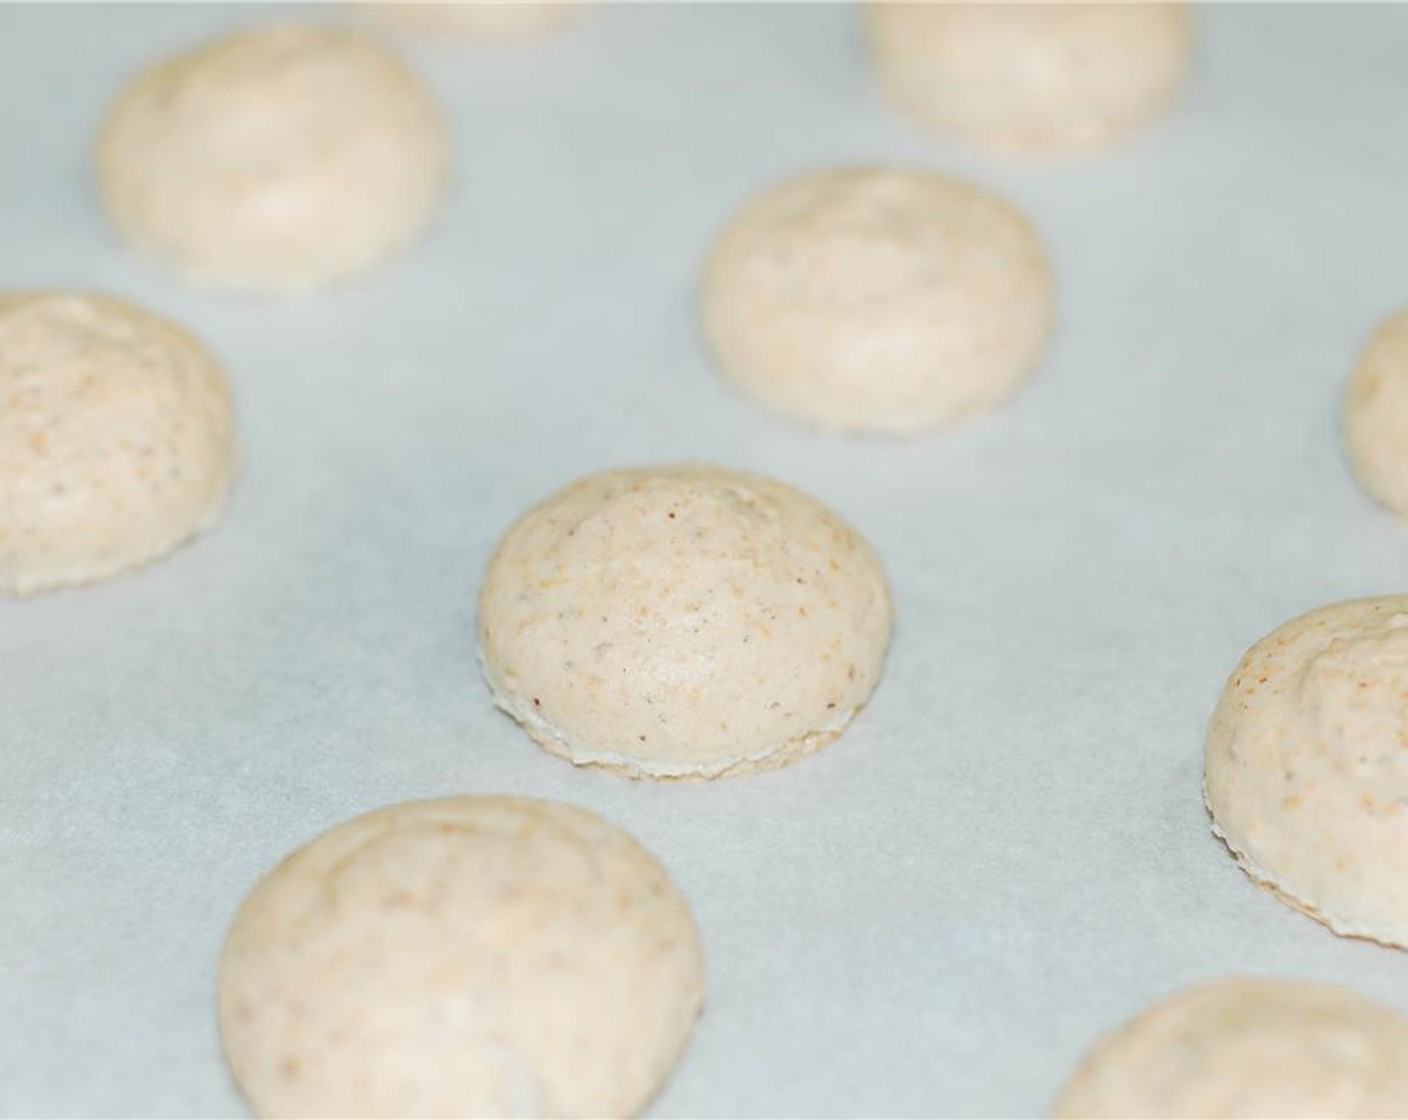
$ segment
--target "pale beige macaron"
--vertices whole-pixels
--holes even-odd
[[[236,1081],[260,1117],[622,1117],[636,1114],[661,1087],[684,1050],[705,997],[705,971],[698,932],[689,907],[660,864],[629,835],[596,815],[571,805],[500,796],[468,796],[393,805],[344,822],[319,836],[271,870],[244,901],[231,926],[219,963],[219,1023],[224,1049]]]
[[[508,532],[488,566],[479,601],[480,655],[496,701],[543,747],[577,764],[604,766],[637,778],[711,778],[785,765],[835,739],[863,707],[879,679],[891,630],[891,600],[881,561],[859,534],[818,501],[772,479],[709,466],[679,466],[597,473],[571,485],[528,512]]]
[[[1232,1120],[1310,1118],[1369,1120],[1408,1117],[1408,1019],[1351,991],[1308,983],[1265,979],[1230,979],[1183,990],[1157,1003],[1095,1046],[1058,1098],[1053,1115],[1064,1120]]]
[[[958,3],[869,1],[865,12],[872,67],[882,92],[915,122],[940,137],[983,148],[1033,153],[1091,149],[1114,143],[1164,111],[1185,78],[1190,53],[1191,21],[1183,3]]]
[[[1252,646],[1231,675],[1211,720],[1207,739],[1205,794],[1218,833],[1249,876],[1338,933],[1408,948],[1408,595],[1339,602],[1296,618]]]
[[[1369,494],[1401,517],[1408,517],[1408,311],[1403,311],[1383,323],[1363,349],[1351,377],[1343,404],[1343,433],[1346,450],[1356,476]]]
[[[446,191],[450,162],[447,134],[439,111],[426,88],[395,55],[369,38],[342,29],[281,25],[232,34],[143,71],[117,98],[101,130],[96,149],[97,178],[105,210],[121,235],[140,250],[201,285],[289,294],[356,278],[379,266],[422,234]]]
[[[437,0],[418,2],[414,0],[382,0],[373,5],[381,19],[415,33],[477,43],[495,43],[533,39],[557,31],[575,20],[586,7],[587,0]]]
[[[809,174],[783,182],[752,198],[722,229],[705,263],[700,292],[703,326],[724,377],[774,410],[825,429],[905,434],[951,425],[991,409],[1014,393],[1041,360],[1053,319],[1054,281],[1040,240],[1027,220],[1011,206],[975,186],[934,173],[901,168],[849,168]]]
[[[230,390],[220,363],[197,339],[175,325],[126,302],[103,295],[65,292],[0,293],[0,592],[18,595],[103,579],[155,560],[213,523],[224,509],[238,458]]]

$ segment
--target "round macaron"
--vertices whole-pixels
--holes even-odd
[[[373,5],[382,19],[413,33],[475,43],[496,43],[534,39],[554,32],[572,22],[585,10],[587,0],[475,0],[471,2],[428,2],[381,0]]]
[[[705,974],[699,938],[690,909],[659,863],[625,832],[590,812],[569,805],[500,796],[469,796],[393,805],[337,825],[288,857],[258,882],[233,919],[219,962],[219,1023],[224,1049],[236,1081],[259,1116],[420,1117],[621,1117],[635,1115],[661,1087],[683,1051],[704,1000]]]
[[[97,177],[103,203],[115,228],[130,244],[197,283],[226,288],[277,293],[304,291],[363,276],[423,233],[444,194],[451,159],[443,119],[425,87],[392,53],[369,38],[339,28],[281,25],[236,33],[151,67],[136,77],[112,105],[96,146]]]
[[[220,363],[197,339],[170,322],[126,302],[103,295],[63,292],[0,293],[0,592],[19,595],[99,580],[143,565],[167,553],[214,522],[225,507],[238,459],[230,390]]]
[[[479,601],[480,653],[495,699],[541,746],[575,763],[608,767],[632,777],[711,778],[785,765],[835,739],[863,707],[879,679],[891,630],[891,600],[881,561],[860,535],[821,503],[778,481],[711,466],[676,466],[598,473],[569,486],[526,513],[507,533],[488,566]]]
[[[1230,979],[1184,990],[1159,1002],[1096,1045],[1059,1096],[1053,1115],[1062,1120],[1144,1120],[1148,1118],[1219,1120],[1311,1118],[1370,1120],[1408,1116],[1408,1020],[1387,1008],[1343,989],[1299,982],[1259,979]]]
[[[802,175],[761,192],[732,217],[718,236],[704,267],[700,295],[703,325],[721,373],[735,386],[782,414],[824,429],[906,434],[952,425],[993,408],[1015,392],[1042,358],[1053,320],[1054,282],[1040,240],[1023,215],[978,187],[931,172],[892,168],[852,168]]]
[[[1230,676],[1212,717],[1207,737],[1205,791],[1216,831],[1249,876],[1336,932],[1408,948],[1408,596],[1388,596],[1331,604],[1292,620],[1252,646]]]
[[[1400,516],[1408,519],[1408,311],[1402,311],[1382,324],[1362,351],[1350,379],[1343,403],[1343,433],[1345,447],[1355,474],[1367,493]]]
[[[1164,111],[1185,78],[1190,53],[1191,21],[1183,3],[905,3],[871,0],[865,9],[871,64],[881,90],[907,115],[936,136],[980,147],[1025,152],[1054,152],[1095,148],[1118,141]]]

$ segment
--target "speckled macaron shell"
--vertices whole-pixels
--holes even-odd
[[[443,196],[451,163],[443,118],[425,87],[391,52],[371,39],[342,29],[281,25],[239,32],[145,70],[120,94],[103,125],[96,147],[97,176],[103,204],[117,231],[136,248],[199,284],[248,291],[291,294],[356,278],[374,269],[422,234]]]
[[[534,39],[555,32],[576,20],[586,8],[586,0],[445,0],[441,2],[401,2],[397,0],[385,0],[374,5],[378,14],[384,21],[414,33],[476,43],[498,43]]]
[[[1250,877],[1338,933],[1408,948],[1408,596],[1388,596],[1331,604],[1294,619],[1254,645],[1233,672],[1212,716],[1207,739],[1205,791],[1215,830]]]
[[[891,599],[881,562],[859,534],[819,502],[772,479],[708,466],[679,466],[602,473],[583,479],[536,506],[511,528],[489,564],[479,601],[480,658],[497,703],[547,749],[578,764],[605,766],[635,778],[712,778],[784,765],[835,739],[866,703],[880,676],[891,628]]]
[[[280,863],[251,891],[232,923],[219,964],[219,1029],[234,1078],[261,1117],[614,1117],[635,1115],[659,1089],[682,1053],[704,999],[705,977],[700,942],[691,911],[658,862],[624,831],[588,811],[564,804],[496,796],[471,796],[393,805],[337,825]]]
[[[1400,516],[1408,519],[1408,310],[1391,317],[1375,333],[1361,353],[1351,377],[1343,402],[1343,436],[1348,457],[1359,482],[1370,495]]]
[[[850,168],[805,175],[774,186],[749,201],[722,229],[705,263],[700,292],[702,321],[721,373],[732,383],[777,412],[828,430],[909,434],[951,425],[988,411],[1013,394],[1039,363],[1051,328],[1055,287],[1043,248],[1031,225],[1012,207],[974,186],[932,172],[894,168]]]
[[[1173,99],[1188,69],[1192,36],[1190,18],[1183,3],[905,3],[871,0],[865,11],[871,64],[882,92],[905,114],[935,135],[981,148],[1037,153],[1093,149],[1114,143],[1162,113]]]
[[[215,522],[224,507],[238,461],[230,389],[220,364],[200,342],[175,325],[126,302],[98,294],[31,292],[0,294],[0,592],[18,596],[102,579],[149,563]]]
[[[1053,1115],[1061,1120],[1140,1120],[1156,1118],[1216,1120],[1313,1118],[1369,1120],[1408,1116],[1408,1019],[1351,991],[1301,982],[1258,979],[1230,979],[1185,990],[1157,1003],[1095,1046],[1057,1100]]]

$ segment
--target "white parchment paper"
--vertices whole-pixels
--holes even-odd
[[[697,908],[712,974],[709,1007],[656,1116],[1038,1115],[1091,1039],[1174,987],[1238,970],[1342,982],[1408,1010],[1408,957],[1333,936],[1250,885],[1210,835],[1199,792],[1203,726],[1225,675],[1249,643],[1290,616],[1333,599],[1408,587],[1408,531],[1361,496],[1343,465],[1337,399],[1356,350],[1379,319],[1408,300],[1408,7],[1252,5],[1200,8],[1197,70],[1176,115],[1108,155],[1044,162],[986,159],[929,142],[887,111],[871,88],[851,6],[659,4],[600,10],[560,37],[507,50],[410,46],[451,113],[459,147],[458,189],[427,243],[369,283],[286,304],[197,294],[128,256],[103,227],[88,184],[88,145],[108,99],[137,67],[225,28],[271,18],[270,8],[194,5],[0,6],[0,285],[111,288],[190,325],[226,360],[238,396],[247,466],[229,517],[212,534],[140,576],[0,607],[0,1105],[4,1115],[244,1115],[222,1065],[214,1022],[213,967],[227,922],[254,879],[290,849],[346,816],[401,799],[480,790],[572,799],[628,827],[663,859]],[[773,473],[825,499],[860,527],[885,556],[897,595],[898,627],[884,680],[867,712],[841,741],[791,770],[710,785],[638,785],[549,758],[492,707],[474,660],[473,606],[482,567],[497,536],[529,504],[586,471],[686,457]],[[1042,372],[1011,406],[959,433],[903,443],[827,438],[774,419],[722,386],[700,350],[691,302],[698,259],[716,226],[753,189],[802,168],[876,159],[909,161],[978,178],[1024,207],[1046,236],[1061,286],[1059,331]]]

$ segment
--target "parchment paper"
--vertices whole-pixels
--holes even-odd
[[[214,33],[275,14],[254,6],[0,7],[0,285],[110,288],[191,326],[226,360],[237,393],[247,465],[230,513],[214,532],[142,575],[0,607],[0,1103],[4,1115],[243,1115],[214,1030],[213,966],[228,921],[247,888],[287,851],[346,816],[404,798],[505,790],[583,803],[633,831],[666,863],[695,906],[709,955],[711,999],[685,1061],[652,1113],[663,1116],[1038,1115],[1094,1037],[1174,987],[1236,971],[1340,981],[1408,1010],[1408,957],[1338,938],[1251,886],[1211,836],[1200,798],[1202,731],[1225,676],[1247,645],[1292,615],[1331,600],[1408,586],[1408,531],[1357,491],[1338,446],[1337,400],[1356,351],[1378,320],[1408,300],[1408,7],[1227,5],[1199,9],[1197,71],[1174,116],[1108,155],[1048,161],[983,158],[930,142],[884,108],[868,80],[852,6],[695,4],[601,9],[562,36],[513,48],[409,47],[451,112],[460,153],[456,194],[425,244],[359,287],[289,303],[198,294],[128,255],[102,224],[89,183],[88,145],[108,100],[136,68]],[[635,784],[551,759],[492,707],[474,660],[473,599],[492,543],[527,505],[590,470],[698,458],[776,474],[825,499],[861,528],[888,562],[899,618],[886,675],[868,711],[841,741],[791,770],[706,785]],[[1046,237],[1060,281],[1060,329],[1041,373],[1010,407],[960,432],[908,442],[832,439],[772,418],[722,385],[701,350],[691,300],[699,257],[718,224],[754,189],[808,166],[901,160],[975,177],[1024,207]]]

